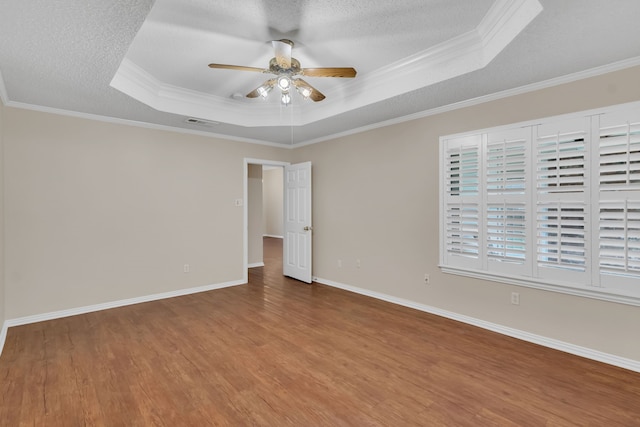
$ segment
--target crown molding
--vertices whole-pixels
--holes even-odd
[[[284,122],[280,116],[278,109],[269,104],[263,103],[241,103],[235,100],[204,93],[167,84],[159,80],[129,59],[125,58],[111,81],[110,86],[157,110],[185,116],[190,116],[242,126],[276,126],[289,125],[289,122]],[[298,115],[294,106],[289,106],[296,116]]]
[[[223,140],[240,142],[282,148],[291,148],[292,146],[264,140],[249,138],[217,133],[157,124],[99,115],[73,111],[56,108],[24,103],[9,101],[4,105],[8,107],[52,114],[102,122],[116,124],[131,126],[149,129],[194,135]]]
[[[117,124],[188,134],[220,139],[288,149],[293,149],[369,131],[456,110],[510,97],[577,81],[633,67],[640,66],[640,56],[598,67],[535,83],[435,108],[337,133],[286,145],[269,141],[215,133],[135,121],[124,119],[78,112],[10,101],[3,90],[4,84],[0,73],[0,95],[6,96],[3,100],[4,106],[67,116]]]
[[[542,12],[543,8],[538,0],[497,0],[482,20],[477,28],[481,42],[484,47],[484,66],[491,62],[536,16]]]
[[[549,88],[613,72],[622,70],[640,65],[640,56],[598,67],[539,82],[455,103],[376,123],[325,136],[304,141],[294,144],[291,148],[296,148],[344,137],[377,129],[444,113],[485,103]]]

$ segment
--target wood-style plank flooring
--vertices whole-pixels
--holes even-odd
[[[282,277],[280,263],[281,249],[279,239],[265,239],[265,267],[251,270],[249,285],[230,288],[11,328],[0,361],[0,426],[314,426],[575,426],[640,426],[640,374],[562,353],[442,318],[317,284],[307,285]]]

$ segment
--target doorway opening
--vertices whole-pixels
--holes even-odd
[[[265,267],[275,274],[281,275],[282,269],[283,212],[284,166],[289,163],[254,159],[245,159],[244,218],[244,279],[248,282],[250,268]]]

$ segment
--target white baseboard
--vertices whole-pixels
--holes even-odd
[[[229,287],[239,285],[246,284],[245,281],[240,280],[217,284],[208,285],[155,294],[87,306],[23,317],[11,319],[7,319],[2,333],[5,333],[6,328],[55,319],[98,311],[125,306],[175,297]]]
[[[505,335],[589,359],[605,363],[640,373],[640,361],[617,356],[588,348],[579,346],[561,341],[478,319],[408,300],[373,291],[320,278],[314,278],[315,282],[356,293],[418,310],[465,323]]]
[[[7,334],[8,326],[6,321],[4,321],[2,327],[0,331],[0,356],[1,356],[5,342]]]
[[[263,238],[264,237],[274,238],[283,239],[283,236],[275,235],[263,234]]]
[[[258,263],[248,264],[248,268],[263,267],[264,267],[264,262],[260,262]]]

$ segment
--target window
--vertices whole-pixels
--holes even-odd
[[[441,268],[447,272],[640,305],[640,105],[632,104],[603,111],[595,111],[544,120],[534,124],[524,124],[441,138]]]

